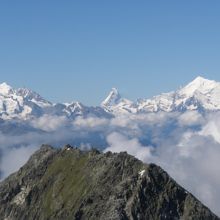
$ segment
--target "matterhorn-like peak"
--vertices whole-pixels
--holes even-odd
[[[109,95],[114,96],[118,96],[116,97],[120,96],[119,92],[117,88],[113,87],[111,90]]]
[[[5,82],[4,82],[0,84],[0,94],[7,95],[12,91],[12,87]]]
[[[103,101],[101,105],[104,106],[114,105],[118,103],[121,98],[121,97],[117,89],[116,88],[112,88],[109,94],[105,100]]]

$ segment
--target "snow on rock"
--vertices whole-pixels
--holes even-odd
[[[187,96],[189,97],[193,95],[197,92],[198,92],[205,95],[206,94],[210,93],[211,91],[217,87],[220,87],[220,83],[216,82],[212,80],[209,80],[199,76],[199,77],[196,78],[182,89],[179,91],[179,95]]]
[[[112,106],[118,104],[120,101],[121,97],[117,89],[116,88],[112,88],[112,89],[107,97],[102,103],[101,105],[105,107]]]
[[[8,84],[4,82],[5,83],[0,84],[0,95],[8,95],[11,91],[12,93],[12,87],[8,85]]]
[[[115,114],[121,115],[120,114],[132,113],[136,113],[137,111],[137,109],[134,103],[131,101],[127,99],[123,98],[121,98],[121,96],[117,89],[113,87],[106,99],[101,103],[101,107],[108,112]]]
[[[36,104],[41,107],[47,107],[52,105],[51,103],[43,98],[37,93],[29,89],[25,88],[20,88],[16,90],[16,93],[17,95],[22,97],[29,101],[30,101]]]
[[[107,111],[112,113],[116,115],[120,114],[131,113],[142,113],[163,111],[168,112],[176,111],[199,110],[220,110],[220,83],[212,80],[209,80],[199,76],[183,88],[176,91],[175,92],[163,93],[150,99],[140,99],[135,103],[129,100],[122,98],[116,89],[112,89],[112,90],[106,99],[102,102],[101,106]]]
[[[146,171],[147,170],[141,170],[139,173],[140,177],[143,177]]]
[[[113,87],[106,99],[102,102],[100,107],[91,107],[85,106],[79,102],[75,102],[64,104],[60,103],[54,104],[46,100],[32,90],[25,88],[14,89],[6,83],[0,84],[0,118],[5,119],[12,119],[16,118],[25,120],[31,117],[39,117],[45,114],[52,114],[66,116],[69,118],[75,118],[79,116],[84,117],[94,115],[98,117],[109,117],[130,114],[134,114],[154,112],[162,111],[167,112],[175,112],[173,111],[183,112],[195,110],[200,111],[213,111],[220,110],[220,83],[215,81],[206,79],[202,77],[198,77],[184,87],[176,91],[167,93],[162,93],[161,95],[155,96],[150,99],[140,99],[135,102],[122,98],[120,94],[116,88]]]
[[[51,106],[50,102],[49,102],[44,99],[38,94],[30,90],[23,88],[18,89],[14,89],[6,83],[2,83],[1,85],[0,83],[0,117],[5,120],[18,118],[19,119],[26,119],[34,113],[39,116],[42,107],[47,107]]]

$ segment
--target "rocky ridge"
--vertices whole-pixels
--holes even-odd
[[[68,145],[61,149],[55,149],[47,145],[43,145],[29,160],[19,171],[13,174],[0,183],[0,219],[4,220],[43,219],[41,220],[52,219],[95,219],[115,220],[118,219],[124,220],[133,219],[150,219],[154,220],[159,219],[220,219],[192,195],[180,186],[164,171],[159,167],[153,164],[144,164],[140,161],[124,152],[120,153],[101,153],[97,150],[81,151]]]

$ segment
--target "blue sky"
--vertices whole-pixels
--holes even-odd
[[[0,81],[5,81],[15,87],[25,86],[31,88],[50,100],[63,102],[77,100],[89,105],[98,105],[107,94],[112,87],[117,87],[125,97],[132,99],[147,97],[175,89],[189,82],[198,75],[220,81],[220,12],[220,1],[215,0],[209,1],[194,0],[178,1],[118,0],[105,1],[101,0],[86,1],[62,0],[47,0],[29,1],[21,0],[17,1],[0,1]]]

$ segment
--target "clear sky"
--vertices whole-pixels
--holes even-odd
[[[188,0],[183,1],[169,0],[92,0],[21,0],[17,1],[1,0],[0,5],[0,82],[4,81],[15,87],[26,86],[36,91],[49,100],[63,102],[74,100],[78,100],[87,105],[98,105],[107,94],[112,87],[117,87],[125,97],[132,99],[148,97],[172,90],[189,82],[198,75],[211,79],[220,80],[220,0]]]

